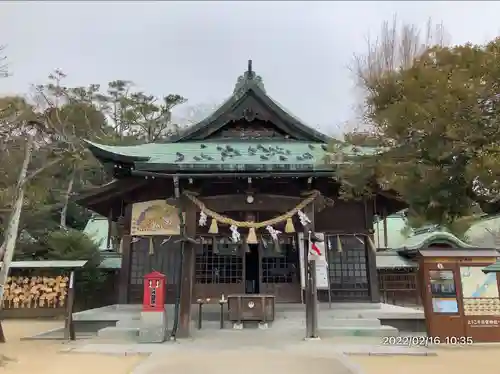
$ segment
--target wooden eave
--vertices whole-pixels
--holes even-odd
[[[99,145],[88,140],[83,140],[87,145],[87,147],[94,157],[104,163],[112,162],[113,163],[120,163],[133,165],[135,161],[136,162],[145,161],[149,160],[149,157],[139,156],[135,156],[125,155],[109,151],[98,146]]]
[[[84,191],[72,199],[78,205],[86,207],[90,207],[100,202],[119,197],[123,194],[146,185],[148,181],[142,178],[141,179],[135,178],[127,178],[123,179],[117,179],[107,184]]]

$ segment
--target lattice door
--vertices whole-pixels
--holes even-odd
[[[272,294],[276,296],[276,300],[283,302],[301,302],[299,255],[297,241],[294,234],[293,236],[284,236],[280,237],[280,242],[278,247],[268,236],[263,236],[260,247],[261,265],[261,282],[260,289],[262,294]]]
[[[339,252],[337,246],[337,235],[326,236],[328,251],[330,285],[332,296],[332,300],[369,300],[369,283],[367,265],[367,259],[365,237],[361,236],[340,236],[342,247],[342,252]]]
[[[244,289],[243,274],[243,259],[240,246],[230,243],[226,238],[214,237],[204,237],[199,251],[196,255],[195,264],[195,278],[194,295],[195,299],[218,298],[223,294],[227,295],[233,293],[242,293]]]

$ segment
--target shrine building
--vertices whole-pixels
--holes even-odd
[[[200,298],[219,298],[223,295],[252,293],[274,295],[277,303],[299,303],[303,302],[304,242],[304,224],[324,237],[323,250],[328,265],[325,269],[326,286],[317,285],[319,301],[380,302],[373,231],[374,214],[384,218],[406,206],[393,192],[380,190],[371,197],[347,201],[339,198],[340,185],[334,165],[326,161],[332,139],[301,122],[267,94],[261,77],[254,72],[250,61],[248,68],[238,79],[232,95],[211,115],[167,142],[128,146],[111,146],[88,142],[88,148],[114,178],[112,182],[84,193],[78,197],[77,203],[118,223],[116,247],[122,257],[118,290],[120,304],[141,304],[143,275],[151,271],[159,271],[167,277],[166,303],[174,303],[180,294],[180,329],[188,329],[192,306]]]

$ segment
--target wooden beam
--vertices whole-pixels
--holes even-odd
[[[218,212],[231,211],[268,211],[285,212],[292,209],[305,198],[278,195],[264,194],[259,194],[253,195],[254,199],[253,203],[250,204],[246,202],[247,194],[235,194],[233,195],[221,195],[209,197],[199,197],[200,200],[205,203],[208,208]]]
[[[194,286],[195,276],[194,268],[195,264],[196,245],[189,241],[184,242],[184,260],[182,264],[182,278],[179,311],[179,328],[177,334],[178,338],[186,338],[190,336],[191,319],[193,287]],[[187,237],[194,238],[196,234],[196,215],[197,209],[195,205],[186,199],[183,205],[184,205],[186,214],[185,217],[185,232]]]

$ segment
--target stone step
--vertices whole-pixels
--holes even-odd
[[[381,326],[380,320],[375,318],[324,318],[319,317],[319,322],[320,326],[337,327],[371,327],[376,328]]]
[[[99,339],[112,340],[118,340],[137,341],[139,334],[139,328],[123,327],[106,327],[98,331],[97,335]]]
[[[376,318],[333,318],[326,316],[320,316],[318,322],[319,326],[332,327],[372,327],[376,328],[381,326],[380,320]],[[291,319],[276,320],[275,323],[278,324],[305,325],[305,318],[299,319],[295,318]]]
[[[116,327],[123,328],[139,328],[141,323],[140,318],[135,318],[137,319],[125,319],[117,321],[116,326]]]
[[[356,326],[349,326],[323,327],[319,327],[319,333],[320,337],[324,337],[345,336],[364,336],[369,337],[396,336],[400,334],[397,329],[391,326],[382,325],[378,327]]]

